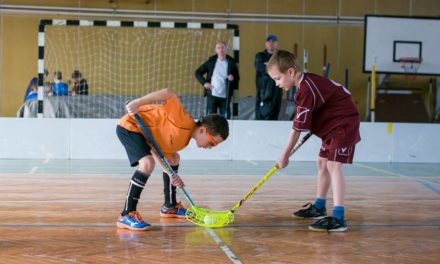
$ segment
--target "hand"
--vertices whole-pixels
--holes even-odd
[[[230,75],[229,73],[228,78],[229,81],[233,81],[234,79],[234,77],[231,73]]]
[[[171,179],[171,184],[177,187],[178,188],[180,188],[184,186],[184,183],[181,178],[177,173],[176,176],[172,178]]]
[[[281,169],[285,167],[289,164],[289,156],[283,155],[281,156],[280,156],[277,162],[277,165],[279,169]]]
[[[140,106],[140,102],[139,99],[136,99],[131,101],[126,105],[126,109],[129,114],[132,115],[136,114],[138,111]]]
[[[205,89],[210,90],[212,90],[212,86],[211,83],[206,82],[204,85]]]

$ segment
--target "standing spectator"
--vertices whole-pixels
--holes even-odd
[[[53,95],[58,96],[65,96],[69,95],[68,89],[68,85],[66,83],[62,82],[62,73],[59,71],[55,71],[54,74],[54,82],[52,86],[52,91]]]
[[[234,59],[230,56],[226,54],[226,46],[224,42],[220,41],[216,43],[215,49],[216,55],[213,55],[196,70],[195,75],[197,79],[204,87],[204,96],[207,96],[207,114],[216,114],[219,109],[221,115],[229,119],[230,117],[230,102],[233,94],[233,90],[238,89],[239,73],[237,65]]]
[[[257,91],[256,95],[255,116],[256,120],[277,120],[280,111],[282,98],[282,90],[277,88],[274,81],[272,79],[266,72],[266,65],[273,53],[277,50],[278,46],[278,38],[274,35],[268,35],[265,44],[266,48],[263,52],[258,52],[255,57],[256,79],[256,87]]]
[[[73,84],[72,91],[72,95],[88,95],[88,85],[87,80],[82,78],[82,75],[80,71],[79,70],[75,70],[72,74]]]

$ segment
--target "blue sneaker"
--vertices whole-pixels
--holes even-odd
[[[180,201],[177,205],[169,207],[167,207],[164,205],[161,207],[160,214],[161,217],[170,218],[186,218],[186,209],[182,204]]]
[[[138,231],[146,230],[152,226],[148,223],[142,220],[140,213],[136,211],[133,211],[128,214],[124,216],[120,216],[116,226],[119,228],[127,229],[131,230]]]

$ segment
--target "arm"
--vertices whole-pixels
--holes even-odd
[[[255,66],[257,74],[257,75],[266,73],[266,65],[263,61],[263,57],[261,53],[257,53],[255,57]]]
[[[212,88],[210,81],[208,81],[208,75],[205,79],[203,75],[209,72],[209,65],[208,67],[209,60],[203,64],[196,70],[195,75],[197,79],[202,85],[205,89],[204,94],[206,97],[206,89],[207,90],[211,90]]]
[[[140,106],[141,106],[152,103],[156,101],[162,100],[166,100],[174,96],[175,92],[171,89],[165,88],[166,89],[159,90],[148,94],[140,98],[135,99],[130,102],[126,105],[127,112],[131,115],[133,115],[137,113]]]
[[[207,84],[207,80],[204,76],[208,71],[207,61],[200,66],[200,67],[196,69],[195,74],[196,79],[198,80],[201,85],[205,85],[206,82]]]
[[[231,81],[233,80],[234,81],[238,83],[238,82],[240,79],[238,68],[237,64],[234,62],[231,72],[232,77],[233,77]]]
[[[290,153],[291,153],[299,138],[301,132],[294,129],[292,129],[288,141],[288,143],[285,148],[278,160],[277,163],[277,165],[280,169],[285,167],[288,165],[289,161]]]
[[[179,173],[175,173],[175,177],[172,177],[171,173],[170,173],[165,165],[159,155],[153,147],[151,150],[152,155],[156,162],[157,163],[159,164],[163,171],[163,172],[167,173],[170,178],[171,182],[171,184],[179,188],[185,186],[183,181],[179,175],[177,174]]]

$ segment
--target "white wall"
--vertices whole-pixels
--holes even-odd
[[[116,136],[115,129],[117,120],[111,119],[30,119],[0,118],[0,159],[9,159],[126,159],[125,151]],[[362,140],[356,147],[355,161],[360,162],[433,162],[440,163],[440,124],[368,123],[361,123],[361,134]],[[276,160],[285,144],[291,129],[292,123],[288,121],[237,121],[230,121],[231,134],[226,142],[211,150],[198,149],[193,140],[181,153],[182,159],[257,160]],[[317,137],[313,137],[293,156],[296,161],[315,161],[321,142]]]

